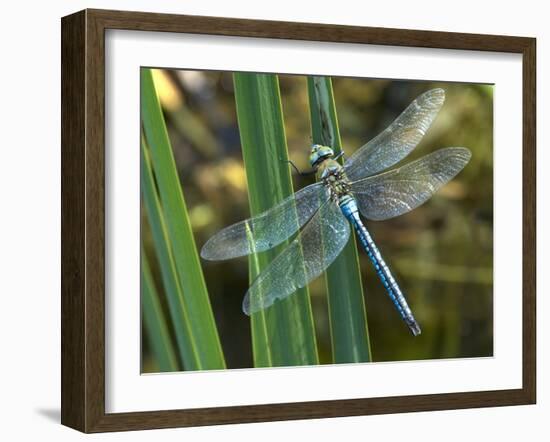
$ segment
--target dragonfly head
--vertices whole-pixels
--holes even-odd
[[[311,152],[310,154],[309,161],[312,167],[317,166],[321,162],[326,159],[334,156],[334,152],[332,148],[318,144],[314,144],[311,148]]]

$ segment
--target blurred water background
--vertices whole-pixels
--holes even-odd
[[[347,156],[380,132],[418,95],[434,87],[445,88],[446,101],[438,116],[417,148],[404,162],[418,158],[441,147],[464,146],[472,150],[472,159],[465,169],[426,204],[403,216],[382,222],[365,221],[406,296],[423,330],[422,336],[414,338],[402,322],[373,270],[366,254],[360,250],[360,261],[373,357],[373,361],[391,361],[492,356],[493,349],[493,85],[362,79],[333,77],[333,87],[344,149]],[[219,229],[249,216],[246,180],[240,147],[231,73],[175,70],[154,70],[154,79],[164,112],[182,186],[198,249]],[[249,285],[247,260],[243,259],[216,263],[203,261],[203,269],[228,368],[253,367],[249,319],[241,310],[242,299]],[[311,143],[306,76],[279,75],[289,155],[299,169],[308,170],[308,156]],[[310,285],[315,324],[321,363],[331,363],[330,333],[324,280],[321,276]],[[143,372],[159,371],[150,354],[146,334],[142,332]],[[142,208],[142,234],[145,248],[152,249],[151,234]],[[294,175],[294,190],[312,183],[314,178]],[[158,270],[153,262],[153,272],[160,288],[161,284]]]

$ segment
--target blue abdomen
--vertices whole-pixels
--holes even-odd
[[[412,313],[403,294],[385,262],[371,236],[367,230],[359,216],[359,213],[355,199],[351,195],[346,195],[340,198],[339,203],[342,212],[353,226],[362,245],[369,257],[374,267],[377,274],[385,288],[389,296],[400,315],[409,327],[412,333],[416,336],[420,334],[421,330]]]

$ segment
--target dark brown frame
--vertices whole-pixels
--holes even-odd
[[[536,134],[536,42],[535,38],[313,24],[100,10],[84,10],[62,19],[62,337],[62,397],[61,420],[63,424],[85,432],[96,432],[299,419],[527,404],[534,404],[536,399],[536,339],[535,335],[536,225]],[[105,332],[104,324],[105,176],[104,68],[105,62],[104,33],[106,29],[137,30],[301,40],[519,53],[523,59],[523,385],[521,389],[293,403],[109,414],[105,413]]]

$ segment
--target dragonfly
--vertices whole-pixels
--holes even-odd
[[[400,316],[415,337],[422,332],[401,289],[360,216],[373,221],[386,220],[409,212],[427,201],[439,189],[458,174],[470,160],[471,152],[463,147],[442,148],[411,162],[389,170],[411,153],[423,137],[443,105],[445,97],[444,90],[439,88],[425,92],[413,101],[386,129],[356,151],[341,165],[332,147],[318,144],[311,146],[309,161],[318,181],[303,188],[266,211],[253,217],[224,228],[209,239],[201,249],[201,256],[207,260],[224,260],[266,251],[282,243],[298,233],[252,282],[243,300],[243,311],[248,315],[270,307],[278,300],[285,299],[323,273],[339,255],[349,240],[352,228],[370,260],[384,288]]]

